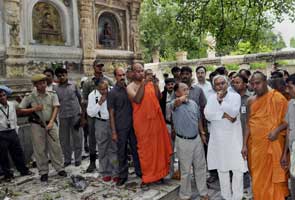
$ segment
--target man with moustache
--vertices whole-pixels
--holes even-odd
[[[137,150],[137,143],[133,128],[132,113],[132,106],[127,94],[126,87],[125,72],[123,68],[119,67],[114,70],[114,75],[116,80],[116,84],[109,93],[107,99],[107,105],[110,116],[110,122],[112,133],[112,139],[117,142],[118,150],[119,172],[119,181],[115,184],[118,186],[124,185],[128,178],[128,170],[127,147],[129,143],[131,152],[133,159],[135,170],[137,176],[141,177],[141,173],[139,160]]]
[[[207,100],[211,94],[214,94],[214,92],[212,88],[212,86],[210,82],[206,80],[206,71],[207,73],[206,67],[202,66],[198,66],[195,71],[196,71],[196,75],[198,82],[196,85],[200,87],[203,91],[206,97]]]
[[[133,107],[133,123],[138,146],[138,151],[142,175],[142,183],[141,185],[143,189],[147,189],[147,184],[150,183],[161,180],[169,173],[169,167],[170,157],[172,153],[171,145],[169,136],[159,103],[160,93],[158,86],[148,79],[144,79],[144,68],[140,63],[136,63],[133,65],[134,81],[128,85],[127,90],[128,95]]]

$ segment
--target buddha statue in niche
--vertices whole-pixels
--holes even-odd
[[[115,38],[114,40],[112,29],[109,23],[107,22],[105,22],[103,28],[103,29],[100,34],[99,39],[100,44],[101,44],[107,47],[114,47],[115,45]]]

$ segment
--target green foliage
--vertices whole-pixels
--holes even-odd
[[[257,1],[241,0],[201,0],[197,1],[191,0],[178,0],[181,10],[178,16],[178,23],[183,24],[184,25],[183,30],[189,30],[195,26],[199,28],[197,34],[201,36],[211,33],[216,40],[216,50],[219,55],[225,55],[234,50],[241,41],[249,41],[253,49],[256,49],[260,46],[259,41],[262,40],[266,30],[270,30],[275,21],[279,21],[283,19],[283,15],[284,13],[294,19],[294,13],[295,2],[292,0],[261,0]]]
[[[211,65],[207,65],[206,67],[207,71],[211,71],[209,72],[214,71],[215,71],[216,67],[217,66]]]
[[[280,60],[276,62],[280,65],[278,66],[283,66],[288,65],[290,61],[288,60]]]
[[[283,20],[285,15],[289,16],[291,19],[295,19],[295,0],[261,0],[257,1],[241,0],[144,0],[141,7],[140,26],[141,43],[143,47],[144,58],[146,62],[151,62],[151,55],[154,50],[159,50],[161,60],[168,61],[175,59],[174,53],[177,51],[188,51],[188,59],[195,58],[206,57],[208,44],[205,40],[209,34],[215,38],[216,42],[216,51],[219,56],[231,54],[235,55],[262,52],[268,52],[281,49],[286,46],[280,34],[275,34],[271,31],[275,22]]]
[[[240,68],[238,64],[226,64],[225,66],[227,70],[234,71],[240,70],[238,69]]]
[[[292,37],[290,40],[290,47],[295,48],[295,37]]]
[[[281,49],[286,47],[286,45],[280,33],[276,34],[269,30],[265,30],[265,32],[261,37],[261,39],[257,42],[255,46],[252,45],[250,41],[242,42],[244,41],[239,42],[235,51],[231,52],[231,55],[239,55],[250,54],[260,52],[268,52],[277,51]]]
[[[267,67],[267,63],[265,62],[256,62],[254,63],[250,63],[250,68],[251,70],[264,69]]]

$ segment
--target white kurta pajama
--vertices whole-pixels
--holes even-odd
[[[243,196],[243,173],[247,171],[247,162],[242,158],[241,149],[242,151],[243,137],[241,123],[239,113],[241,102],[241,98],[239,94],[228,91],[221,104],[217,101],[217,94],[212,94],[208,100],[204,112],[206,118],[210,123],[210,138],[208,146],[208,152],[207,156],[208,168],[210,170],[217,169],[218,171],[220,182],[222,197],[227,200],[241,200]],[[238,119],[233,123],[222,117],[225,112],[232,117]],[[231,191],[229,175],[229,171],[233,171],[233,195]]]

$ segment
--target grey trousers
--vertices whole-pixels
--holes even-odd
[[[166,124],[166,126],[168,130],[171,140],[172,149],[173,153],[170,159],[170,168],[168,177],[171,178],[172,178],[174,174],[174,170],[175,154],[174,150],[175,144],[175,140],[173,140],[172,135],[171,129],[171,125],[170,124]]]
[[[199,136],[195,139],[191,140],[183,139],[176,136],[175,142],[176,148],[176,153],[180,163],[180,168],[181,176],[179,198],[186,199],[191,198],[192,193],[191,190],[191,179],[190,181],[191,173],[190,175],[191,166],[193,166],[193,171],[197,188],[201,196],[205,196],[208,194],[208,190],[206,182],[206,172],[207,172],[205,156],[204,151],[203,144]]]
[[[49,170],[48,163],[48,154],[49,152],[50,159],[53,166],[57,172],[63,170],[63,157],[59,139],[58,134],[58,129],[55,123],[54,126],[49,132],[51,136],[50,137],[44,128],[43,129],[40,125],[33,123],[32,123],[31,127],[32,133],[32,142],[33,146],[34,154],[39,172],[40,175],[48,174]],[[52,140],[53,137],[55,141]]]
[[[118,160],[117,153],[118,150],[117,145],[112,139],[112,135],[109,121],[103,121],[96,119],[95,122],[95,133],[98,150],[99,167],[100,167],[99,171],[102,175],[103,176],[118,176],[119,172],[119,164]]]
[[[83,142],[82,137],[82,132],[81,132],[73,127],[77,122],[79,120],[80,116],[76,115],[78,116],[66,118],[59,118],[60,125],[59,128],[59,133],[60,141],[64,156],[64,159],[65,163],[71,163],[72,155],[72,153],[74,150],[75,162],[80,162],[82,158],[82,146]],[[72,144],[71,146],[71,142],[72,140]]]

